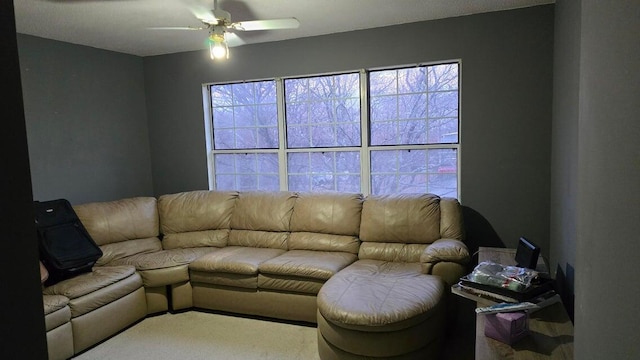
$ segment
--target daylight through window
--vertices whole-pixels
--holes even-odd
[[[336,74],[207,85],[205,90],[208,138],[210,188],[221,190],[271,190],[359,192],[365,194],[407,193],[424,192],[459,198],[460,63],[454,62],[387,69],[366,70]]]

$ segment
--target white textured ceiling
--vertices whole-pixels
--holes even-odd
[[[17,32],[40,37],[141,56],[148,56],[205,49],[208,31],[152,30],[149,27],[186,26],[197,27],[203,25],[193,14],[192,9],[197,8],[207,10],[213,7],[213,0],[14,0]],[[218,7],[231,13],[232,21],[257,20],[291,17],[297,18],[301,25],[296,29],[242,32],[240,35],[245,44],[276,41],[428,20],[547,4],[555,0],[241,0],[219,0]]]

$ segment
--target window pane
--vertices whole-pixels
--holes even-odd
[[[233,129],[214,129],[214,145],[216,149],[233,149],[235,146],[235,135]]]
[[[228,106],[220,106],[222,107],[213,108],[213,113],[214,127],[218,129],[229,128],[233,128],[234,124],[233,119],[233,108]]]
[[[287,144],[289,148],[358,146],[361,142],[360,135],[360,95],[359,74],[355,73],[337,75],[313,77],[301,79],[288,79],[284,80],[285,96],[285,112],[287,131]]]
[[[423,66],[412,68],[374,71],[369,73],[370,91],[369,108],[370,120],[370,140],[372,146],[385,145],[415,145],[449,143],[457,143],[459,98],[458,91],[458,64],[444,64],[432,66]],[[446,130],[440,126],[447,126]],[[431,130],[437,132],[432,135]],[[443,119],[447,121],[438,121]]]
[[[422,93],[426,91],[427,87],[427,71],[425,67],[421,66],[417,67],[402,69],[398,69],[398,93]]]
[[[212,103],[216,106],[231,106],[233,103],[232,88],[232,84],[221,85],[211,86],[210,88]]]
[[[254,88],[259,83],[241,83],[232,85],[233,95],[233,101],[234,105],[243,104],[251,105],[256,103],[254,93]]]
[[[427,137],[427,121],[423,119],[419,120],[399,121],[397,125],[398,127],[398,133],[400,137],[399,143],[404,144],[422,144],[426,143]]]
[[[257,107],[257,124],[260,126],[268,126],[273,127],[277,129],[277,104],[268,104],[266,105],[261,105]]]
[[[426,116],[426,94],[411,94],[409,95],[402,95],[398,96],[398,119],[424,119]]]
[[[428,106],[429,118],[444,117],[456,117],[458,110],[458,95],[457,91],[449,91],[445,92],[429,93],[429,102]]]
[[[439,91],[454,90],[458,89],[458,64],[455,63],[451,64],[444,64],[427,67],[428,75],[428,91]]]
[[[257,128],[235,128],[235,148],[244,149],[257,147]]]
[[[288,161],[288,182],[290,191],[337,191],[360,192],[360,156],[359,152],[326,151],[324,152],[303,152],[289,153],[287,157]]]
[[[458,124],[457,119],[449,118],[445,118],[441,119],[429,119],[429,127],[428,131],[429,141],[433,143],[458,143]]]
[[[286,99],[286,103],[291,103],[306,102],[308,99],[308,88],[309,90],[308,82],[308,78],[303,78],[299,79],[289,79],[285,81],[286,90],[285,93]]]
[[[216,188],[220,190],[226,190],[237,189],[237,188],[235,184],[235,175],[225,175],[219,174],[215,176],[216,182]]]
[[[398,128],[396,122],[372,122],[370,126],[371,130],[371,143],[377,145],[393,145],[399,143],[398,138]]]
[[[255,89],[256,103],[261,104],[273,104],[274,100],[277,97],[275,83],[271,81],[263,81],[255,83]]]
[[[213,123],[214,145],[215,149],[252,149],[256,148],[273,149],[278,147],[278,128],[277,119],[276,88],[274,80],[222,85],[214,85],[210,86]]]
[[[348,175],[338,175],[336,178],[336,190],[341,192],[360,193],[360,176]]]
[[[285,107],[287,116],[288,124],[291,126],[301,124],[309,124],[309,118],[308,103],[287,103]]]
[[[406,150],[387,150],[371,152],[371,194],[377,194],[426,192],[444,196],[457,197],[457,149],[450,149]]]
[[[311,147],[329,147],[337,145],[335,141],[336,137],[333,126],[329,125],[320,126],[312,125],[311,128]]]
[[[383,96],[381,97],[372,97],[370,100],[370,105],[371,111],[370,118],[372,122],[394,120],[398,118],[397,98],[389,96]]]
[[[278,190],[279,188],[279,176],[277,175],[259,175],[258,177],[258,181],[257,190],[262,190],[267,191]]]
[[[235,173],[235,167],[234,156],[236,155],[230,154],[219,154],[214,157],[215,161],[215,169],[218,174],[231,174]]]
[[[397,71],[376,71],[369,74],[369,89],[370,95],[376,97],[382,95],[392,95],[398,93],[397,86]]]
[[[288,170],[290,175],[294,175],[305,174],[310,173],[310,168],[309,153],[289,153],[288,156],[288,164],[287,162]]]
[[[310,176],[305,174],[302,175],[298,174],[289,174],[288,177],[289,191],[307,191],[310,187]]]
[[[261,153],[243,154],[218,154],[214,155],[216,187],[217,190],[279,190],[278,157],[277,153]]]

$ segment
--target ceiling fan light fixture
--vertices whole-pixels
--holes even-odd
[[[212,33],[209,37],[210,56],[212,60],[229,59],[229,51],[227,43],[224,38],[224,34],[220,34]]]
[[[231,14],[217,7],[218,0],[213,0],[213,8],[209,11],[203,11],[198,7],[191,8],[191,12],[202,22],[204,26],[198,27],[189,26],[177,27],[155,27],[152,29],[189,30],[207,30],[209,33],[208,39],[209,45],[209,53],[212,60],[220,60],[229,59],[229,48],[228,41],[231,41],[232,46],[236,46],[245,44],[236,32],[253,31],[259,31],[285,29],[293,29],[298,28],[300,24],[298,20],[292,17],[287,18],[241,21],[242,22],[231,22]]]

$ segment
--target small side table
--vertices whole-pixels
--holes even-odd
[[[485,315],[476,315],[476,336],[475,359],[488,360],[511,359],[515,360],[536,359],[573,359],[573,326],[562,303],[555,303],[530,315],[529,322],[530,335],[511,346],[496,340],[484,336]],[[478,261],[491,261],[506,265],[515,265],[515,249],[480,247]],[[548,268],[542,257],[540,257],[536,271],[547,272]],[[480,298],[476,301],[478,308],[495,304],[489,300]]]

